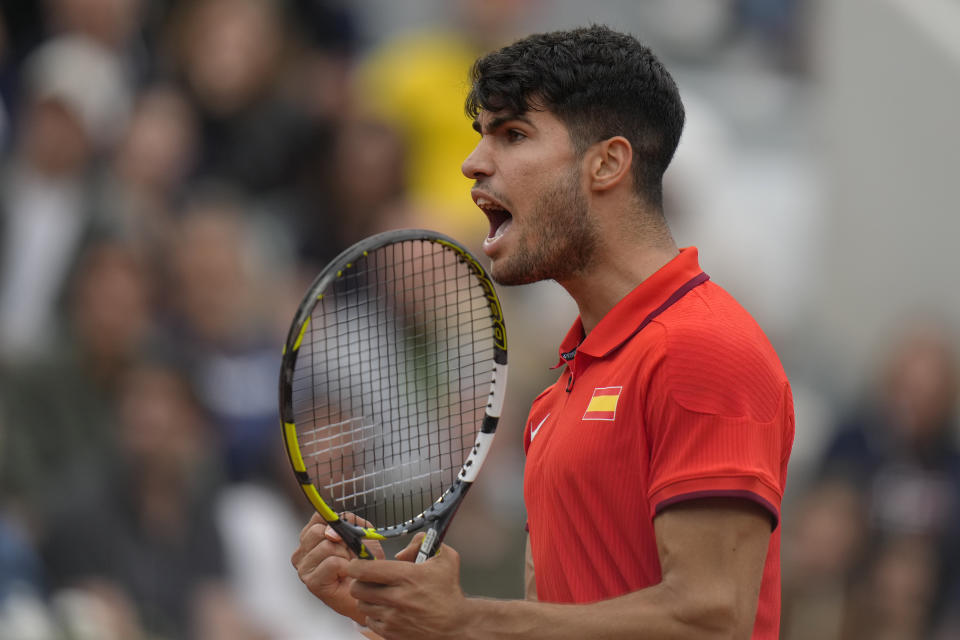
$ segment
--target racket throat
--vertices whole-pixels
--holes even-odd
[[[422,542],[415,562],[420,563],[436,555],[451,523],[464,497],[471,487],[473,482],[461,481],[456,490],[445,499],[452,502],[448,507],[432,517],[428,516],[428,521],[433,520],[432,524],[428,529]]]

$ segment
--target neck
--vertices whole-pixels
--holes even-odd
[[[577,304],[584,330],[588,334],[615,305],[641,283],[679,254],[676,244],[668,232],[666,236],[647,241],[608,236],[605,245],[598,248],[596,259],[585,272],[559,282],[567,291]]]

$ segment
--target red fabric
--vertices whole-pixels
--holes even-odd
[[[752,500],[770,512],[773,530],[765,567],[753,638],[777,638],[780,606],[779,514],[795,420],[789,384],[774,350],[760,328],[728,293],[702,276],[696,248],[688,248],[621,300],[585,339],[579,317],[560,347],[561,365],[567,365],[556,384],[544,391],[533,403],[523,438],[527,455],[524,490],[539,598],[544,601],[575,603],[606,599],[657,584],[662,579],[652,521],[658,512],[679,501],[707,496],[728,496]]]

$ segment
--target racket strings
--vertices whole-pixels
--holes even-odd
[[[493,333],[486,294],[466,264],[451,250],[427,241],[406,241],[373,251],[350,267],[317,302],[299,354],[293,382],[294,413],[300,447],[309,472],[336,510],[353,512],[378,526],[396,525],[419,515],[452,484],[473,444],[485,411],[493,360]]]

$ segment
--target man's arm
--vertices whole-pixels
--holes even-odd
[[[386,638],[523,638],[527,639],[634,638],[749,638],[753,627],[771,528],[770,514],[750,501],[733,499],[707,499],[680,503],[664,511],[654,521],[662,573],[660,584],[609,600],[583,605],[563,605],[528,601],[503,601],[464,597],[459,587],[459,556],[452,548],[444,546],[441,554],[420,566],[406,562],[350,562],[346,573],[357,581],[349,588],[370,628]],[[573,536],[569,544],[580,544]]]

